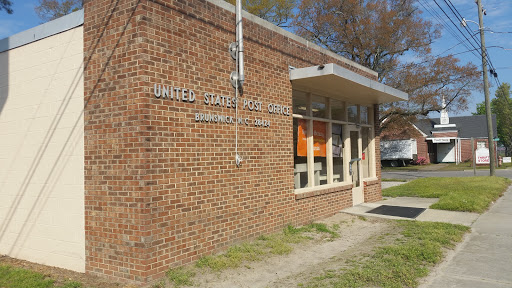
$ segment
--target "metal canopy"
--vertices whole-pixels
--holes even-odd
[[[363,76],[332,63],[323,65],[294,69],[290,69],[290,79],[292,83],[293,89],[301,90],[346,101],[353,104],[361,104],[365,105],[385,103],[408,100],[408,94]]]

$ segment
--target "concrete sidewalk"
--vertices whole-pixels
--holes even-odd
[[[512,185],[499,200],[491,207],[489,211],[481,215],[472,225],[472,232],[458,248],[427,278],[425,283],[419,287],[512,287]]]

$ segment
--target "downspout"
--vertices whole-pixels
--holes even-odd
[[[234,56],[236,63],[236,72],[232,73],[231,79],[232,83],[235,88],[235,94],[236,104],[235,109],[236,113],[235,132],[236,136],[235,141],[235,162],[237,167],[240,167],[243,159],[238,152],[238,108],[239,104],[238,100],[240,95],[243,90],[242,86],[244,81],[243,50],[243,46],[242,11],[242,5],[241,0],[236,0],[236,45],[230,45],[230,51],[234,50],[232,46],[236,47],[236,52]]]
[[[237,63],[238,67],[238,80],[241,88],[245,79],[244,74],[244,62],[243,51],[244,53],[243,44],[243,35],[242,18],[243,20],[242,13],[242,5],[241,0],[237,0],[236,3],[236,25],[237,31],[236,29],[236,34],[238,45],[238,59]]]

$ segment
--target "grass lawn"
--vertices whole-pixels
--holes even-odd
[[[56,285],[54,280],[42,274],[25,269],[11,267],[11,266],[2,265],[0,268],[0,287],[5,288],[51,288],[55,287],[66,288],[81,288],[82,284],[74,281],[70,281],[62,285]]]
[[[401,197],[399,196],[430,198],[439,198],[439,201],[429,208],[444,210],[458,211],[482,213],[488,208],[491,203],[499,198],[511,182],[508,178],[482,176],[480,177],[457,177],[443,178],[439,177],[423,178],[414,180],[402,185],[388,188],[383,190],[383,196],[388,197]]]
[[[193,279],[197,273],[201,273],[208,270],[218,272],[228,269],[234,269],[251,262],[262,261],[273,255],[286,255],[294,251],[291,245],[313,239],[306,234],[311,233],[322,234],[329,239],[339,238],[339,234],[335,232],[340,226],[336,224],[330,227],[322,223],[311,223],[311,224],[298,228],[289,225],[284,229],[282,233],[276,233],[268,235],[263,235],[259,237],[254,241],[243,242],[239,245],[232,246],[224,253],[217,255],[211,255],[202,257],[193,265],[169,269],[166,274],[168,281],[173,284],[173,287],[191,286],[195,285]],[[161,288],[165,287],[165,278],[159,283],[155,284],[152,288]]]
[[[340,259],[339,268],[322,272],[297,286],[314,288],[319,287],[417,287],[419,279],[428,275],[431,267],[442,261],[445,249],[453,248],[471,228],[465,226],[445,223],[410,221],[393,221],[392,225],[396,225],[396,232],[381,235],[382,245],[379,245],[372,251],[351,259]],[[203,257],[194,265],[179,268],[169,269],[167,273],[167,280],[176,287],[193,286],[195,275],[209,271],[219,271],[242,266],[249,262],[262,261],[272,255],[284,255],[291,252],[290,244],[299,243],[307,239],[305,232],[323,233],[332,239],[340,236],[334,230],[339,228],[335,226],[331,227],[314,223],[300,228],[296,228],[289,226],[281,233],[258,237],[257,241],[243,243],[230,248],[223,254]],[[151,287],[160,288],[167,287],[165,279]],[[285,249],[281,247],[290,247]]]
[[[411,221],[397,221],[397,225],[401,227],[401,233],[391,245],[382,246],[364,259],[352,261],[347,268],[329,271],[313,279],[302,287],[314,288],[325,287],[417,287],[419,279],[428,275],[430,269],[443,259],[443,249],[454,247],[455,243],[460,242],[464,234],[469,231],[469,227],[458,225],[443,223]]]

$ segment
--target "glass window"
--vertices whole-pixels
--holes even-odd
[[[369,122],[368,107],[364,106],[360,106],[360,123],[363,124],[368,124]]]
[[[332,99],[331,100],[331,119],[333,120],[342,121],[346,121],[346,117],[343,102],[338,100]]]
[[[347,107],[348,115],[348,122],[357,123],[358,123],[357,118],[357,105],[351,105]]]
[[[294,183],[295,189],[303,188],[308,186],[308,181],[307,156],[307,129],[309,120],[294,118],[293,121],[294,159]]]
[[[326,157],[326,123],[324,122],[318,121],[314,121],[313,124],[313,146],[314,156]]]
[[[319,121],[313,121],[313,141],[314,163],[314,176],[315,186],[327,184],[327,164],[326,159],[327,149],[326,145],[327,141],[327,137],[326,133],[327,129],[327,123]]]
[[[326,107],[327,107],[326,102],[326,98],[324,97],[316,96],[316,95],[312,97],[312,115],[313,117],[322,118],[327,118]]]
[[[338,124],[332,124],[332,152],[333,174],[333,183],[339,182],[343,182],[343,146],[344,148],[343,142],[342,125]]]
[[[292,98],[293,104],[293,112],[294,114],[307,115],[308,97],[306,93],[298,91],[293,91],[293,100]]]
[[[371,124],[370,108],[352,104],[348,105],[341,101],[297,91],[293,91],[293,111],[296,116],[293,120],[294,176],[294,185],[295,189],[320,186],[333,183],[339,183],[351,180],[344,177],[344,173],[348,172],[349,168],[348,164],[343,162],[343,157],[356,158],[362,157],[362,160],[354,162],[353,172],[358,173],[358,167],[362,167],[362,177],[371,177],[374,170],[370,165],[375,165],[373,159],[371,128],[363,127],[358,131],[352,131],[345,136],[350,137],[351,149],[345,152],[349,155],[343,155],[344,144],[343,129],[348,129],[347,124],[338,124],[333,121],[346,121],[354,123]],[[358,143],[362,143],[362,151],[359,150]],[[308,163],[308,152],[310,156],[309,160],[313,163]]]

